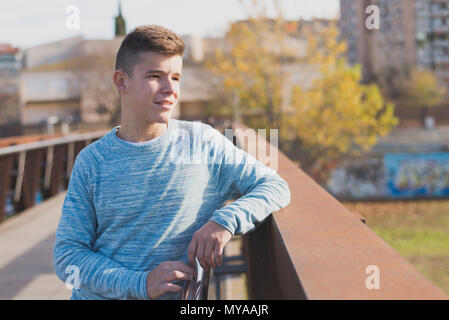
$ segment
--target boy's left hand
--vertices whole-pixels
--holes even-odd
[[[222,255],[224,246],[229,242],[233,235],[225,228],[214,222],[210,221],[205,224],[205,225],[195,232],[191,242],[188,248],[188,258],[191,266],[195,267],[195,257],[197,258],[202,268],[206,270],[210,267],[215,268],[222,265]]]

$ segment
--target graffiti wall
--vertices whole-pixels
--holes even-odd
[[[430,197],[449,197],[449,153],[441,153],[419,154],[386,154],[382,157],[354,159],[349,159],[341,163],[339,167],[333,171],[330,179],[327,184],[326,189],[336,197],[351,199],[392,198],[400,199],[405,198]]]
[[[326,188],[332,194],[337,197],[353,199],[375,198],[385,194],[385,185],[383,159],[381,158],[360,158],[358,159],[348,159],[341,163],[333,172]]]
[[[393,198],[431,196],[436,197],[445,196],[449,196],[449,153],[436,153],[432,154],[413,155],[401,154],[386,154],[384,157],[384,164],[386,175],[387,194]]]

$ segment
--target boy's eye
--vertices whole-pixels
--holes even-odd
[[[145,78],[159,78],[159,75],[150,75]]]

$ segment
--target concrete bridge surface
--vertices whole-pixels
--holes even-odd
[[[62,204],[66,193],[64,192],[0,223],[0,300],[52,300],[56,299],[61,300],[69,299],[71,295],[71,290],[67,289],[64,283],[58,279],[54,271],[52,254],[56,230],[60,217]]]
[[[53,250],[55,234],[61,213],[62,205],[67,192],[63,192],[12,217],[0,224],[0,300],[63,300],[70,299],[71,292],[55,274],[53,266]],[[248,299],[245,287],[245,278],[240,274],[224,275],[221,283],[222,293],[221,299]],[[241,254],[241,244],[239,239],[234,238],[226,247],[226,254],[237,255]],[[209,285],[209,299],[215,299],[215,278],[212,274]]]

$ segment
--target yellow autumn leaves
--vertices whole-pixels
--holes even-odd
[[[294,130],[303,143],[303,147],[309,150],[315,157],[335,159],[340,155],[359,150],[367,150],[375,144],[378,136],[385,136],[397,123],[397,119],[393,116],[394,109],[392,104],[385,103],[377,86],[373,85],[363,85],[359,84],[361,76],[360,67],[348,67],[343,60],[338,60],[336,66],[323,71],[321,76],[313,80],[311,85],[306,89],[296,86],[293,91],[292,98],[293,113],[287,120],[285,124],[289,131]]]
[[[302,26],[293,25],[285,22],[280,13],[276,19],[270,19],[259,12],[248,20],[233,24],[226,36],[226,47],[222,50],[217,50],[213,58],[207,63],[207,67],[219,80],[219,90],[224,98],[223,105],[234,105],[227,110],[239,109],[247,124],[255,128],[278,129],[282,141],[299,141],[296,147],[301,149],[317,162],[323,162],[362,150],[367,150],[375,144],[378,137],[386,135],[398,122],[393,113],[393,106],[385,102],[377,86],[361,84],[361,72],[359,66],[350,67],[342,57],[346,49],[346,44],[338,40],[338,29],[335,22],[318,21]]]

